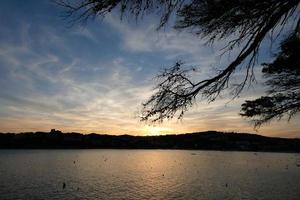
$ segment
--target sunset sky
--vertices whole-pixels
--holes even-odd
[[[139,122],[138,114],[142,104],[151,94],[156,81],[152,79],[160,70],[173,64],[178,60],[184,61],[188,64],[200,66],[196,76],[200,79],[209,75],[213,75],[217,68],[223,65],[235,56],[235,52],[221,57],[219,50],[227,41],[220,42],[212,46],[204,46],[204,41],[187,32],[179,32],[168,27],[159,31],[155,31],[158,21],[157,16],[150,16],[137,23],[126,20],[120,21],[117,13],[113,13],[102,20],[98,19],[92,20],[83,26],[79,24],[70,27],[68,21],[61,18],[63,9],[47,0],[34,1],[2,0],[0,4],[0,118],[0,132],[47,131],[53,128],[68,132],[120,134],[149,135],[203,131],[210,130],[248,132],[271,136],[292,137],[300,137],[300,117],[296,116],[288,123],[285,118],[281,122],[274,121],[270,124],[264,126],[256,132],[248,120],[239,116],[240,106],[246,99],[251,100],[263,95],[265,90],[260,72],[262,67],[257,67],[257,83],[243,92],[239,98],[233,101],[225,94],[215,102],[208,104],[204,101],[200,101],[179,121],[175,119],[154,126]],[[266,62],[271,60],[270,54],[265,52],[270,46],[267,41],[263,43],[260,59]],[[233,80],[238,81],[241,74],[238,70]]]

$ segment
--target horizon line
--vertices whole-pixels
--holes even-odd
[[[195,132],[179,133],[166,134],[152,135],[134,135],[129,133],[119,134],[98,133],[96,132],[87,133],[75,132],[65,132],[55,129],[51,129],[49,132],[45,131],[38,131],[32,132],[34,131],[16,132],[0,132],[0,134],[17,134],[36,133],[49,133],[54,132],[52,133],[70,134],[72,133],[84,135],[89,135],[94,134],[99,135],[114,136],[118,137],[119,136],[141,137],[151,137],[170,136],[175,136],[182,135],[193,134],[200,133],[198,134],[212,132],[216,133],[227,134],[246,134],[256,136],[254,135],[269,138],[273,138],[292,139],[300,139],[300,138],[296,137],[283,137],[267,136],[255,133],[229,131],[225,131],[211,130]]]

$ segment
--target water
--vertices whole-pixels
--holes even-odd
[[[201,199],[205,200],[218,199],[268,199],[272,200],[279,199],[300,200],[300,166],[300,154],[271,153],[235,152],[205,151],[163,150],[0,150],[0,199],[79,199]],[[66,187],[62,188],[65,182]]]

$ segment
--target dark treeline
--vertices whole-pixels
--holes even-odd
[[[212,131],[174,135],[152,136],[137,136],[123,135],[119,136],[109,135],[91,134],[69,133],[63,133],[59,131],[53,130],[50,132],[31,132],[14,134],[16,133],[0,133],[0,148],[5,149],[78,149],[101,148],[124,149],[193,149],[212,150],[245,151],[259,151],[282,152],[300,152],[300,139],[292,139],[267,137],[254,134],[238,133],[227,133]]]

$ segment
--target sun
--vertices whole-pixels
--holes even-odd
[[[166,134],[170,132],[170,129],[168,128],[156,126],[154,126],[146,125],[148,126],[144,126],[143,129],[144,134],[147,135],[153,136]]]

